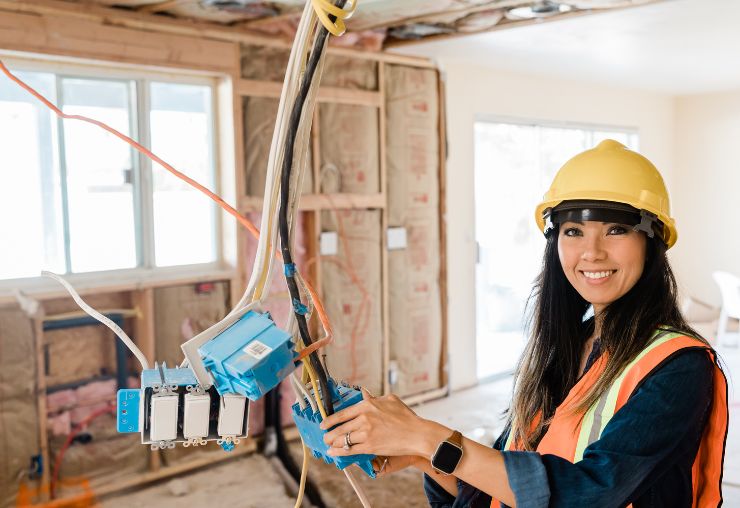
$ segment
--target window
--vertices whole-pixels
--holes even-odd
[[[501,373],[512,371],[524,345],[524,313],[526,301],[540,267],[545,240],[534,221],[534,210],[558,169],[572,156],[597,144],[605,138],[614,139],[636,150],[639,137],[634,130],[600,127],[596,128],[509,122],[477,121],[475,125],[475,171],[476,235],[479,257],[476,273],[477,339],[478,377],[482,379]]]
[[[219,234],[215,204],[116,137],[98,127],[75,120],[61,120],[27,92],[3,76],[0,80],[0,151],[3,155],[4,169],[0,174],[0,235],[5,241],[0,253],[0,280],[38,276],[42,268],[66,274],[115,270],[150,269],[189,265],[216,265],[220,259]],[[53,73],[38,69],[12,71],[68,114],[82,115],[101,121],[139,141],[176,168],[217,192],[214,155],[214,86],[210,79],[149,75],[133,76],[130,71],[117,77],[105,72]]]

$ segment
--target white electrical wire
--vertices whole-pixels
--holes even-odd
[[[85,302],[68,282],[60,276],[51,272],[46,271],[42,271],[41,275],[55,280],[61,284],[68,292],[81,309],[94,318],[112,330],[126,345],[139,361],[144,371],[150,368],[147,359],[141,351],[121,328],[110,319],[94,309]]]
[[[354,476],[351,470],[348,467],[343,470],[346,476],[354,490],[364,508],[371,508],[371,505],[367,496],[358,481]]]
[[[267,285],[277,243],[277,216],[280,181],[279,175],[282,166],[283,150],[290,121],[290,113],[288,109],[295,101],[300,84],[301,73],[308,51],[312,28],[317,22],[311,3],[307,1],[296,33],[296,37],[291,51],[282,90],[272,142],[269,153],[259,240],[253,270],[243,296],[231,312],[236,312],[250,300],[260,300]]]

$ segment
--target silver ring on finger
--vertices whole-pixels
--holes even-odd
[[[352,443],[351,438],[351,431],[345,434],[344,439],[344,444],[343,448],[346,452],[347,451],[352,447],[354,443]]]

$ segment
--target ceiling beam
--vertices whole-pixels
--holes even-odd
[[[137,12],[150,13],[156,13],[164,11],[182,4],[188,3],[192,3],[196,0],[167,0],[163,1],[159,1],[155,3],[151,4],[144,5],[136,9]]]

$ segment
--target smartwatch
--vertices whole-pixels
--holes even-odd
[[[462,434],[458,431],[454,431],[450,437],[440,443],[437,448],[431,459],[431,464],[434,469],[442,474],[449,475],[453,473],[463,456],[462,439]]]

